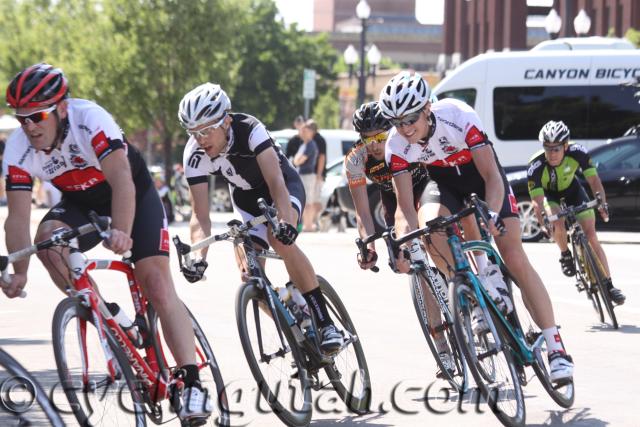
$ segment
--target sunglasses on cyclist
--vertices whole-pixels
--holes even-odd
[[[395,127],[399,127],[412,125],[419,120],[421,113],[422,115],[422,110],[420,110],[406,115],[401,118],[397,118],[389,119],[390,123]]]
[[[22,126],[26,125],[28,123],[38,123],[48,118],[51,113],[56,109],[57,105],[54,104],[48,108],[28,114],[24,115],[19,114],[15,114],[15,117]]]
[[[553,146],[545,146],[543,147],[545,152],[554,153],[558,153],[564,150],[564,146],[562,143],[561,145]]]
[[[365,144],[375,143],[386,142],[388,135],[389,131],[384,131],[372,136],[361,136],[362,140]]]
[[[221,120],[211,125],[196,131],[192,130],[187,130],[187,135],[192,136],[197,139],[206,137],[210,132],[220,127],[223,123],[227,115],[225,114],[221,119]]]

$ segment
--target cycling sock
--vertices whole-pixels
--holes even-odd
[[[332,324],[327,310],[326,305],[325,299],[319,287],[317,287],[310,291],[303,294],[308,303],[309,307],[313,310],[316,316],[316,319],[320,328],[323,328]]]
[[[199,379],[199,370],[197,365],[193,364],[187,364],[189,365],[184,365],[180,368],[184,371],[184,377],[183,381],[185,387],[190,387],[194,385]]]
[[[487,253],[483,253],[479,255],[478,255],[474,253],[474,257],[477,265],[478,271],[479,274],[483,274],[485,271],[488,265],[488,258],[486,254]]]
[[[547,345],[547,352],[549,355],[555,352],[565,352],[564,347],[557,327],[552,327],[541,330]]]

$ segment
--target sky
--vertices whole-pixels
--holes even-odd
[[[297,23],[299,28],[309,31],[313,30],[313,0],[275,0],[281,15],[282,15],[286,24]],[[416,0],[416,17],[419,22],[423,24],[430,24],[435,25],[443,23],[444,11],[444,0]],[[527,0],[528,6],[552,6],[553,0]]]

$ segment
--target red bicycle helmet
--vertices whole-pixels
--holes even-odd
[[[14,109],[21,108],[30,108],[48,106],[54,104],[67,97],[68,93],[68,83],[61,69],[57,68],[45,63],[33,65],[18,73],[12,80],[7,88],[6,94],[7,104]]]

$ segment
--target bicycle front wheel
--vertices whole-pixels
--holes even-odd
[[[281,340],[278,327],[265,301],[264,292],[251,282],[240,286],[236,299],[236,318],[242,347],[251,371],[257,383],[260,392],[277,417],[287,425],[293,427],[309,425],[312,413],[311,390],[303,356],[289,326],[280,312],[276,310],[282,336]]]
[[[333,357],[332,363],[326,366],[325,371],[334,388],[349,410],[357,414],[369,413],[371,400],[371,386],[369,372],[360,337],[344,305],[338,295],[329,283],[322,276],[317,276],[321,291],[325,298],[328,311],[337,328],[343,333],[345,341],[343,348]]]
[[[455,338],[453,330],[453,321],[448,307],[440,311],[440,328],[430,324],[427,310],[426,301],[427,295],[433,296],[432,290],[426,288],[422,283],[429,283],[429,279],[425,273],[421,272],[420,273],[412,274],[410,278],[412,298],[418,320],[429,348],[437,364],[440,371],[440,376],[449,382],[453,388],[462,393],[465,391],[468,384],[466,364],[458,343]],[[448,369],[440,359],[439,350],[436,345],[432,332],[441,333],[447,348],[450,351],[451,359],[453,363],[452,370]]]
[[[0,411],[0,425],[9,426],[50,425],[54,427],[61,427],[65,425],[44,390],[31,374],[17,361],[9,354],[0,348],[0,382],[5,390],[20,390],[25,399],[15,402],[11,399],[10,406],[3,400],[4,411]]]
[[[212,399],[214,410],[218,415],[212,414],[206,425],[226,427],[230,425],[230,414],[225,385],[213,351],[201,327],[189,309],[185,307],[194,331],[196,363],[199,369],[199,376],[202,387],[206,389]],[[154,349],[162,368],[172,372],[178,368],[177,363],[171,356],[164,338],[155,310],[152,305],[148,302],[148,315],[152,328],[149,334],[154,337],[155,344]],[[162,340],[157,343],[157,339]]]
[[[598,292],[597,286],[595,285],[596,281],[592,270],[587,267],[587,265],[582,244],[577,244],[573,244],[574,253],[576,257],[578,267],[577,278],[581,283],[586,293],[587,297],[591,302],[594,309],[598,315],[601,323],[605,323],[604,311]]]
[[[606,277],[605,276],[604,268],[601,263],[589,242],[586,242],[584,249],[585,263],[590,270],[595,281],[592,285],[596,285],[602,301],[611,320],[614,329],[618,329],[619,327],[616,315],[614,310],[614,306],[609,294],[609,291],[605,284]]]
[[[495,324],[492,316],[488,314],[489,310],[485,311],[485,320],[490,330],[478,337],[473,333],[472,324],[472,310],[478,303],[477,296],[472,287],[467,281],[465,277],[455,276],[450,286],[450,301],[454,322],[454,330],[461,349],[468,363],[469,369],[479,389],[497,418],[506,426],[522,426],[525,421],[525,403],[520,380],[513,356],[513,351],[507,340],[502,336],[495,336],[490,327],[491,323]],[[500,328],[495,328],[497,334],[500,334]]]
[[[85,307],[75,298],[66,298],[56,308],[53,319],[53,348],[58,372],[63,390],[70,404],[70,408],[60,408],[73,413],[81,426],[146,426],[146,421],[143,397],[141,390],[143,385],[136,381],[133,371],[119,345],[109,330],[104,329],[109,349],[103,348],[90,310]],[[113,356],[113,376],[110,372],[105,351],[109,351]]]

